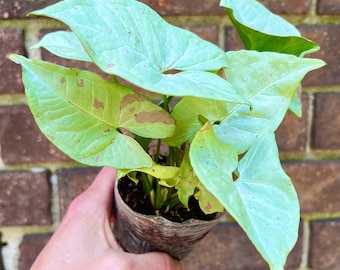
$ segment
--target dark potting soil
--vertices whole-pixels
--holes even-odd
[[[118,186],[119,192],[122,198],[129,207],[135,211],[147,215],[156,215],[155,211],[152,206],[149,198],[143,191],[143,185],[141,180],[137,184],[130,180],[130,179],[126,177],[119,180]],[[216,217],[216,214],[211,214],[207,215],[203,213],[199,206],[198,202],[193,196],[189,200],[189,209],[184,207],[179,209],[175,211],[169,211],[165,213],[160,209],[158,214],[169,220],[175,222],[182,222],[189,219],[211,220]]]

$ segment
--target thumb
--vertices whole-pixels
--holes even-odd
[[[91,198],[91,201],[95,203],[97,207],[102,207],[107,208],[109,214],[110,213],[113,196],[113,192],[117,176],[117,170],[113,168],[109,167],[103,167],[94,180],[90,187],[84,192],[84,196]]]

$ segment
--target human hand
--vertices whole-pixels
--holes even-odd
[[[172,270],[181,269],[180,264],[169,256],[163,253],[154,252],[143,254],[131,254],[123,251],[114,238],[110,225],[111,209],[113,193],[117,171],[108,167],[104,167],[97,176],[91,186],[71,203],[68,210],[59,227],[53,235],[32,266],[31,270],[88,270],[92,269],[99,270],[105,269],[116,270],[140,270],[144,269],[153,270],[153,269]]]

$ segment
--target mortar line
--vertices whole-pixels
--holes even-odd
[[[51,197],[51,206],[52,224],[54,230],[56,229],[60,222],[60,211],[58,183],[58,179],[56,174],[54,173],[53,173],[50,178],[51,188],[52,188]]]
[[[317,1],[319,0],[310,0],[310,6],[309,10],[308,15],[313,17],[317,15]]]
[[[306,148],[306,152],[307,158],[312,158],[312,144],[313,128],[314,110],[314,101],[315,99],[313,94],[308,94],[309,98],[309,101],[307,113],[307,129]]]
[[[29,58],[34,59],[41,60],[41,51],[40,49],[36,49],[32,50],[31,47],[32,46],[39,42],[40,28],[40,26],[35,24],[27,24],[27,25],[24,30],[24,45]]]
[[[309,221],[302,220],[303,226],[303,235],[302,246],[301,259],[301,263],[299,269],[301,270],[305,270],[309,269],[308,266],[309,257],[310,239],[310,225]]]
[[[224,24],[220,23],[218,25],[218,46],[224,50],[225,52],[225,36],[224,31],[225,27]]]

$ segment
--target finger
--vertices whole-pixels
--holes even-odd
[[[156,252],[149,252],[151,253],[139,254],[128,254],[131,258],[130,257],[132,264],[133,262],[133,269],[143,269],[154,270],[158,269],[167,270],[182,270],[182,266],[180,262],[176,260],[175,260],[168,255],[164,253]]]

